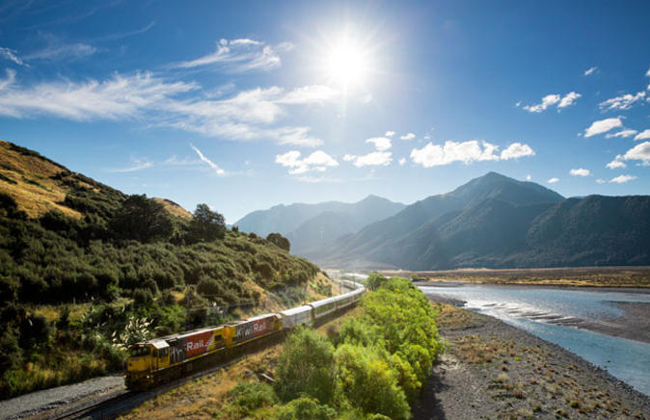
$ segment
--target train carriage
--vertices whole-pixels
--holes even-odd
[[[280,312],[282,319],[284,329],[292,329],[300,325],[306,326],[308,327],[312,326],[312,317],[311,315],[312,307],[308,305],[298,307],[283,311]]]
[[[318,320],[336,311],[337,307],[337,297],[333,297],[309,303],[308,306],[313,307],[313,313],[314,321]]]

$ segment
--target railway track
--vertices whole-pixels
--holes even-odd
[[[59,409],[56,413],[46,413],[30,418],[30,420],[74,420],[81,419],[106,420],[114,418],[135,408],[144,402],[160,394],[178,387],[186,383],[215,373],[246,358],[251,353],[247,353],[213,367],[173,381],[166,383],[147,391],[131,391],[124,389],[113,391],[101,397],[75,404],[71,407]]]

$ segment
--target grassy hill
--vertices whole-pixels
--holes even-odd
[[[75,381],[121,368],[126,348],[130,343],[149,337],[220,322],[252,312],[276,309],[330,293],[332,283],[309,261],[294,256],[263,238],[226,229],[222,217],[205,206],[193,215],[169,200],[127,195],[66,168],[30,150],[5,142],[0,142],[0,334],[0,397],[4,398],[36,389]]]

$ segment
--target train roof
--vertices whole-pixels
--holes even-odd
[[[304,306],[301,306],[285,310],[279,313],[283,316],[290,316],[307,311],[309,311],[312,309],[311,306],[307,305],[302,305]]]
[[[336,296],[309,303],[307,304],[313,307],[318,307],[329,304],[329,303],[336,302],[342,295],[338,295],[340,296]]]

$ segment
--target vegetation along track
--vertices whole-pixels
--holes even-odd
[[[84,419],[102,420],[114,418],[137,407],[145,401],[170,390],[178,387],[185,383],[203,377],[208,376],[245,358],[246,356],[283,340],[287,333],[283,331],[254,341],[244,346],[237,356],[215,366],[178,379],[167,382],[145,391],[132,391],[125,389],[116,390],[97,398],[87,399],[59,409],[54,413],[50,412],[35,416],[30,418],[36,420],[61,420]],[[314,328],[322,325],[338,317],[353,306],[349,306],[321,318],[315,323]],[[344,288],[354,289],[343,284]]]

